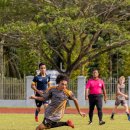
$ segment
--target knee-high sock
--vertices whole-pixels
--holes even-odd
[[[36,109],[35,113],[35,117],[37,117],[39,113],[40,112]]]
[[[130,115],[127,111],[126,113],[128,118]]]

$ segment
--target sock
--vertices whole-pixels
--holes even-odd
[[[129,117],[129,113],[126,112],[127,116],[128,117]]]
[[[113,111],[111,117],[112,118],[113,118],[115,113]]]
[[[37,117],[39,113],[40,112],[36,109],[35,113],[35,117]]]

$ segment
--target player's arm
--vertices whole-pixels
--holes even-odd
[[[43,92],[37,89],[36,84],[35,82],[32,82],[31,87],[34,91],[41,95],[43,94]]]
[[[49,90],[45,92],[41,95],[41,97],[33,95],[28,98],[33,99],[37,100],[42,101],[50,99],[51,95],[51,90]]]
[[[90,85],[90,80],[88,80],[88,82],[86,84],[85,97],[86,100],[90,99],[88,98]]]
[[[102,88],[104,97],[104,101],[106,104],[107,99],[106,88],[104,83],[103,81],[103,85]]]
[[[47,82],[48,88],[51,87],[50,76],[48,78],[48,84]]]
[[[48,88],[51,87],[51,83],[49,81],[48,84]]]
[[[38,78],[39,77],[35,76],[34,77],[31,84],[31,88],[36,92],[40,94],[42,94],[40,90],[37,89],[37,86]]]
[[[78,101],[76,98],[73,98],[74,103],[78,112],[81,116],[85,117],[86,114],[82,112],[81,111],[79,106]]]
[[[28,98],[30,99],[35,99],[36,100],[42,101],[46,100],[42,97],[40,97],[33,95]]]
[[[74,103],[78,112],[81,116],[85,117],[86,114],[82,112],[81,111],[79,106],[78,101],[75,97],[73,93],[70,91],[69,90],[69,95],[68,99],[71,100],[73,100]]]
[[[85,93],[85,99],[88,100],[89,90],[89,88],[86,88]]]
[[[119,83],[117,86],[117,94],[125,97],[126,98],[128,98],[128,96],[120,91],[119,87]]]
[[[34,82],[31,83],[31,88],[36,92],[37,92],[36,83]]]
[[[103,87],[103,92],[104,98],[105,104],[107,100],[106,91],[105,87]]]

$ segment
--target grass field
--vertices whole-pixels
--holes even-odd
[[[115,116],[115,120],[110,120],[110,115],[104,115],[104,119],[106,122],[106,124],[102,126],[99,126],[98,124],[98,120],[97,115],[94,115],[93,125],[88,125],[88,116],[84,118],[83,118],[76,114],[75,115],[67,114],[66,114],[62,120],[63,121],[67,121],[65,120],[71,119],[73,120],[75,125],[75,129],[73,130],[130,130],[130,121],[128,121],[125,114],[121,115],[117,115]],[[39,115],[39,123],[35,122],[34,119],[34,115],[32,114],[0,114],[0,130],[35,130],[35,128],[42,120],[42,114]],[[73,128],[67,127],[61,127],[57,128],[53,128],[52,130],[70,130]]]

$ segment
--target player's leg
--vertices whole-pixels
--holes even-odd
[[[54,122],[51,127],[52,128],[54,128],[64,126],[68,126],[72,128],[74,128],[74,125],[72,121],[70,120],[66,121],[68,122]]]
[[[35,100],[35,101],[37,107],[35,111],[35,121],[38,122],[38,115],[41,109],[42,101]]]
[[[36,127],[36,130],[42,130],[47,129],[47,128],[42,122],[40,125]]]
[[[112,121],[114,118],[115,112],[116,114],[117,108],[119,106],[115,105],[111,115],[111,117]]]
[[[96,102],[96,106],[98,111],[99,125],[102,125],[106,123],[102,120],[103,115],[102,108],[102,95],[98,95],[96,99],[97,99]]]
[[[117,99],[116,98],[115,105],[115,106],[112,112],[111,117],[112,121],[114,118],[114,116],[117,111],[117,107],[121,104],[121,100]]]
[[[48,119],[44,118],[43,123],[45,127],[46,125],[46,128],[54,128],[64,126],[68,126],[72,128],[74,128],[74,125],[72,121],[70,120],[69,120],[66,122],[55,122]]]
[[[123,107],[124,105],[125,111],[127,116],[129,121],[130,121],[130,117],[129,110],[127,103],[124,99],[122,102]]]
[[[95,105],[96,101],[95,103],[95,97],[93,95],[89,95],[89,124],[92,124],[93,117],[93,113]]]

